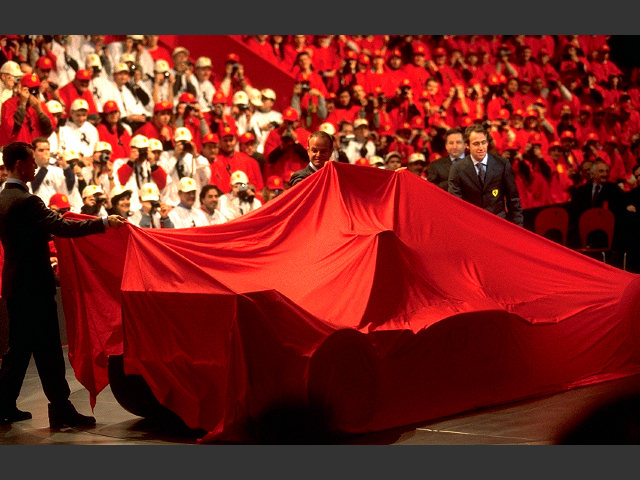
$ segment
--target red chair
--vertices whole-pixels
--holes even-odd
[[[564,208],[556,206],[549,206],[540,210],[536,216],[534,222],[534,232],[540,235],[555,241],[556,236],[552,235],[557,231],[560,236],[558,243],[566,246],[569,224],[569,216],[567,210]]]
[[[578,227],[581,246],[575,250],[588,255],[595,254],[601,254],[603,260],[606,264],[606,254],[611,251],[613,235],[614,234],[615,220],[614,214],[607,208],[601,207],[593,207],[584,211],[580,216],[578,222]],[[593,233],[600,231],[606,235],[606,245],[602,246],[595,246],[591,244],[592,237]]]

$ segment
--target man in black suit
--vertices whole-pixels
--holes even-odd
[[[446,131],[444,139],[445,141],[445,148],[448,154],[447,156],[439,158],[431,163],[428,168],[428,180],[443,189],[448,191],[448,181],[451,165],[455,162],[464,158],[465,154],[465,146],[463,136],[463,132],[458,128],[452,128]]]
[[[309,135],[307,152],[309,159],[309,164],[303,169],[297,171],[292,174],[289,180],[291,187],[316,172],[326,164],[330,159],[332,155],[334,142],[332,136],[323,131],[319,130]]]
[[[89,426],[95,424],[95,418],[79,414],[69,399],[70,389],[65,377],[65,364],[61,345],[55,298],[56,289],[49,251],[49,236],[75,237],[104,232],[107,227],[120,227],[126,220],[118,215],[81,221],[64,220],[61,216],[47,208],[39,197],[28,192],[27,183],[34,180],[36,167],[32,145],[21,142],[15,142],[3,147],[3,160],[9,172],[5,187],[0,194],[0,236],[4,252],[4,262],[2,272],[2,297],[6,299],[9,322],[9,351],[4,355],[0,371],[0,425],[31,418],[31,413],[19,410],[17,406],[17,400],[32,353],[44,391],[49,401],[49,422],[51,429],[66,426]]]
[[[616,220],[614,235],[612,241],[612,248],[617,251],[619,236],[621,215],[625,209],[624,193],[616,183],[609,181],[610,167],[602,159],[598,158],[593,161],[590,170],[591,176],[588,182],[572,190],[570,208],[572,233],[569,244],[579,247],[578,226],[580,215],[589,208],[605,206],[614,213]],[[593,238],[588,239],[589,244],[596,248],[606,245],[606,239],[599,236],[596,231]]]
[[[488,149],[490,139],[489,134],[482,125],[475,124],[466,128],[464,135],[465,143],[471,153],[462,160],[457,161],[452,165],[448,180],[448,192],[518,225],[523,226],[523,212],[512,169],[508,160],[489,154]]]

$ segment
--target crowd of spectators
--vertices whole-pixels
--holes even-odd
[[[176,226],[175,207],[205,210],[200,197],[206,185],[216,186],[214,211],[187,224],[220,223],[258,207],[287,188],[292,173],[307,166],[306,140],[313,131],[322,130],[335,137],[334,161],[391,169],[405,167],[427,181],[431,163],[448,156],[447,133],[479,122],[491,133],[490,153],[510,159],[523,209],[570,202],[575,189],[591,182],[590,167],[599,159],[607,166],[608,179],[625,195],[635,188],[640,142],[640,68],[624,71],[612,61],[609,35],[245,35],[241,41],[256,54],[292,75],[294,91],[284,91],[281,85],[256,85],[261,72],[251,70],[234,51],[227,54],[222,75],[215,74],[210,57],[193,58],[186,47],[165,48],[157,35],[132,35],[106,43],[104,35],[7,35],[0,37],[0,146],[16,140],[42,143],[49,157],[31,189],[46,201],[55,193],[67,194],[72,211],[80,211],[86,202],[82,192],[89,185],[99,186],[96,194],[107,210],[112,209],[111,192],[122,187],[137,218],[150,218],[162,209],[164,216],[151,226]],[[142,186],[156,185],[158,202],[141,202]],[[225,217],[219,206],[231,199],[248,204]],[[292,99],[280,112],[274,107],[277,97]],[[196,198],[183,203],[187,183]],[[617,207],[624,210],[628,206],[623,199]],[[148,215],[137,214],[146,204]]]

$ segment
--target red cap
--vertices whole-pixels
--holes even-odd
[[[429,98],[430,96],[428,90],[422,90],[421,94],[420,95],[420,99],[424,100]]]
[[[548,150],[550,150],[553,148],[563,149],[559,141],[551,141],[548,146]]]
[[[370,63],[370,59],[368,55],[362,54],[358,56],[358,62],[363,64],[365,65],[369,65]]]
[[[473,120],[471,117],[467,116],[465,116],[462,121],[462,126],[466,127],[470,126],[473,122]]]
[[[415,115],[417,116],[412,117],[410,121],[411,128],[416,129],[421,129],[425,127],[424,121],[422,117]]]
[[[411,85],[411,80],[408,78],[403,78],[400,83],[399,86],[400,87],[410,87]]]
[[[91,72],[89,70],[85,69],[81,69],[77,71],[75,75],[75,79],[80,80],[91,80],[92,76]]]
[[[523,110],[521,109],[517,109],[512,113],[511,117],[518,115],[522,117],[526,116],[525,115]]]
[[[352,59],[357,60],[358,56],[356,52],[352,50],[347,50],[345,57],[348,59]]]
[[[31,74],[29,75],[24,75],[21,80],[20,84],[21,86],[25,86],[29,88],[39,87],[41,83],[39,77],[35,74]]]
[[[508,110],[503,108],[499,110],[497,115],[499,120],[500,119],[505,120],[509,119],[510,114]]]
[[[411,124],[407,122],[404,122],[400,124],[396,130],[396,131],[407,130],[411,130]]]
[[[589,132],[586,137],[585,139],[585,143],[590,142],[588,141],[598,142],[599,140],[599,139],[598,135],[594,132]]]
[[[237,134],[236,128],[232,126],[226,125],[220,131],[220,136],[221,138],[227,136],[236,136]]]
[[[107,114],[112,112],[119,111],[118,105],[117,105],[115,101],[110,100],[106,102],[105,102],[103,106],[103,113]]]
[[[218,144],[219,142],[219,138],[217,134],[213,133],[207,133],[203,138],[202,136],[201,144],[203,145],[209,143],[213,143]]]
[[[53,66],[53,63],[48,57],[42,56],[37,60],[36,65],[36,67],[44,71],[45,70],[52,70]]]
[[[61,209],[70,208],[71,206],[66,195],[61,193],[56,193],[50,197],[49,202],[49,207],[55,206]]]
[[[372,53],[371,57],[374,58],[384,58],[384,54],[382,50],[380,49],[375,49]]]
[[[526,112],[526,117],[532,117],[539,118],[539,115],[537,110],[532,109],[528,109]]]
[[[413,55],[426,55],[427,50],[426,45],[421,42],[412,42],[412,45]]]
[[[445,48],[439,47],[433,51],[433,55],[436,56],[443,56],[447,54],[447,52]]]
[[[396,57],[402,58],[402,53],[400,49],[396,48],[390,53],[390,58],[395,56]]]
[[[299,118],[298,111],[291,107],[288,107],[283,110],[282,115],[283,120],[292,121],[290,122],[297,121]]]
[[[359,158],[355,161],[355,165],[365,166],[369,166],[369,160],[363,157],[360,158]]]
[[[335,101],[337,97],[335,93],[336,92],[329,92],[329,93],[326,98],[326,100]]]
[[[529,136],[529,143],[533,145],[542,145],[542,135],[539,133],[534,133]]]
[[[610,143],[617,144],[618,142],[618,140],[616,136],[614,135],[610,135],[612,136],[608,136],[606,140],[606,143]]]
[[[560,136],[561,139],[567,138],[574,139],[576,138],[571,130],[564,130]]]
[[[255,137],[253,133],[249,132],[244,132],[239,138],[239,142],[242,144],[250,143],[251,142],[255,142]]]
[[[213,95],[211,103],[214,104],[223,104],[227,103],[225,95],[221,92],[223,91],[218,90]]]
[[[156,112],[169,111],[173,111],[173,107],[171,103],[167,101],[160,101],[154,105],[154,110],[153,108],[154,113]]]
[[[227,57],[226,62],[239,62],[239,58],[238,54],[234,53],[229,53]]]
[[[606,44],[604,44],[600,49],[600,51],[604,52],[608,52],[610,51],[610,47]]]
[[[284,188],[284,183],[283,179],[279,176],[275,175],[273,175],[267,178],[267,180],[266,185],[268,189],[273,190],[283,190]]]
[[[179,97],[179,103],[196,103],[196,99],[194,95],[192,93],[188,92],[183,92]]]

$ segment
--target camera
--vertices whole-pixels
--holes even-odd
[[[167,71],[168,72],[164,72],[163,75],[165,79],[168,79],[170,75],[171,74]]]
[[[31,87],[33,88],[29,88],[29,93],[34,96],[38,97],[39,93],[39,88],[37,87]]]
[[[293,129],[292,126],[288,126],[284,133],[282,134],[281,138],[284,139],[288,139],[292,140],[294,135]]]
[[[303,93],[305,93],[309,91],[311,87],[310,86],[309,82],[305,82],[300,82],[300,86]]]
[[[243,183],[239,183],[241,184],[238,184],[238,192],[244,192],[248,191],[248,184]]]
[[[279,127],[280,124],[276,121],[272,121],[268,124],[271,128],[275,128]]]
[[[156,210],[160,208],[160,204],[159,201],[153,200],[151,201],[150,201],[152,209],[152,210]]]
[[[110,160],[111,156],[111,152],[106,151],[102,151],[104,152],[101,152],[99,157],[98,160],[99,163],[106,163]]]
[[[232,74],[234,74],[238,72],[240,65],[238,62],[234,62],[232,65]]]
[[[139,152],[138,162],[139,161],[143,161],[147,159],[148,157],[148,149],[146,148],[142,148],[138,150]]]

